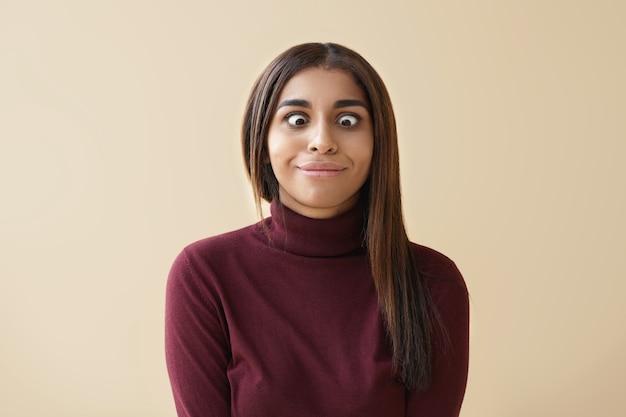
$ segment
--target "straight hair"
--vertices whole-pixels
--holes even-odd
[[[262,73],[253,86],[245,111],[242,129],[243,156],[253,189],[256,206],[261,217],[261,200],[271,201],[278,198],[278,183],[269,161],[266,141],[270,124],[283,86],[298,72],[309,67],[344,70],[352,74],[356,82],[363,90],[368,100],[373,124],[374,147],[369,177],[360,192],[366,204],[364,236],[381,313],[392,352],[393,366],[407,389],[425,390],[430,385],[433,356],[433,323],[438,317],[426,284],[417,267],[411,244],[407,236],[402,213],[397,133],[394,113],[388,92],[380,76],[366,60],[353,50],[334,43],[307,43],[292,47],[275,58]]]

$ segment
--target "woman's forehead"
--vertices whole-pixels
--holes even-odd
[[[298,99],[308,99],[312,100],[320,98],[342,100],[352,98],[366,101],[366,95],[362,87],[357,83],[353,74],[346,70],[333,68],[329,69],[318,67],[311,67],[300,70],[286,82],[281,91],[279,97],[279,103],[285,100]]]

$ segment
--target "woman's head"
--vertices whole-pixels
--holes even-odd
[[[279,189],[278,183],[269,160],[267,141],[268,134],[280,95],[286,83],[295,75],[306,68],[317,67],[330,70],[342,70],[351,74],[357,84],[362,90],[368,102],[374,137],[374,145],[370,171],[370,179],[363,188],[362,192],[371,196],[390,197],[397,192],[395,197],[399,198],[399,179],[396,126],[392,107],[387,90],[380,77],[367,61],[357,53],[343,46],[335,44],[308,43],[295,46],[282,53],[270,63],[257,80],[252,89],[245,113],[242,136],[244,157],[246,165],[253,187],[257,204],[263,199],[270,201],[278,197]]]

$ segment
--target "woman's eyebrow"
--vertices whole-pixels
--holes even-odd
[[[339,108],[357,106],[363,107],[369,110],[369,108],[367,104],[360,100],[352,99],[346,99],[342,100],[339,100],[334,103],[334,108]],[[285,100],[278,105],[277,109],[287,106],[291,106],[308,108],[312,107],[310,102],[306,100],[302,99],[289,99]]]
[[[302,99],[289,99],[280,103],[277,108],[278,109],[282,107],[289,106],[303,107],[307,108],[311,108],[311,104],[307,101]]]
[[[334,108],[339,108],[356,106],[360,106],[366,108],[364,109],[369,109],[369,107],[363,101],[352,99],[347,99],[345,100],[339,100],[334,104]]]

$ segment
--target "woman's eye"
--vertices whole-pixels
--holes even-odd
[[[351,127],[357,124],[359,120],[357,116],[351,115],[342,115],[338,120],[338,122],[341,126],[346,127]]]
[[[303,115],[299,114],[294,114],[287,116],[287,123],[292,126],[299,126],[304,125],[307,121],[305,117]]]

